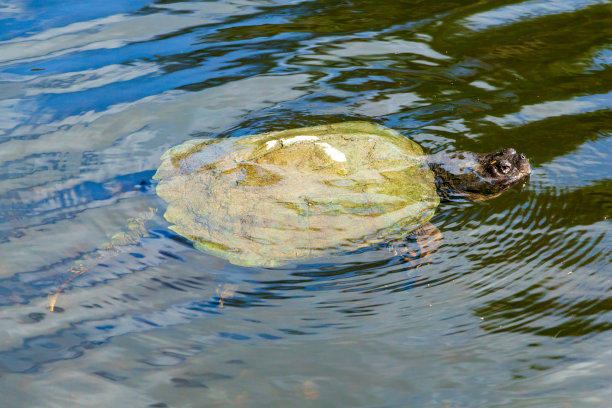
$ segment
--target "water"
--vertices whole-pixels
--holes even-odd
[[[606,0],[391,2],[286,1],[124,2],[0,2],[0,347],[0,388],[4,407],[127,406],[132,407],[269,406],[607,407],[612,396],[611,310],[612,266],[612,5]],[[395,129],[419,142],[429,152],[469,150],[482,152],[510,146],[528,155],[534,170],[528,186],[483,203],[443,203],[432,220],[444,235],[442,247],[422,259],[402,259],[384,246],[326,260],[274,269],[237,267],[192,248],[191,244],[168,230],[151,178],[165,149],[194,137],[231,137],[298,126],[359,119],[373,121]],[[146,218],[144,234],[137,244],[101,249],[135,217]],[[49,296],[64,284],[55,313],[48,312]]]

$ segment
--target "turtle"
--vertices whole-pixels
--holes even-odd
[[[401,240],[408,236],[432,234],[436,230],[429,222],[441,200],[487,200],[528,179],[531,170],[528,158],[510,148],[486,154],[468,152],[427,155],[418,143],[387,127],[366,121],[352,121],[308,127],[297,128],[232,138],[192,139],[170,149],[161,156],[161,163],[153,178],[157,180],[156,193],[168,204],[164,216],[173,231],[194,243],[195,248],[225,259],[236,265],[250,267],[276,267],[326,256],[347,253],[378,244]]]

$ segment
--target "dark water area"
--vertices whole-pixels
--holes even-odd
[[[288,407],[609,407],[612,391],[612,4],[606,0],[460,1],[105,1],[79,2],[0,2],[0,390],[3,407]],[[421,258],[405,258],[383,244],[349,254],[276,268],[243,268],[194,249],[193,244],[169,230],[152,178],[166,149],[198,136],[223,138],[347,120],[366,120],[393,128],[421,144],[430,153],[465,150],[483,152],[511,146],[529,157],[533,170],[529,184],[489,201],[442,203],[431,222],[443,233],[442,246]],[[118,244],[118,232],[137,234],[137,242]],[[49,296],[61,289],[55,313],[48,310]]]

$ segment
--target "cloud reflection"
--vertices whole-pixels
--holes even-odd
[[[572,12],[597,4],[608,4],[609,0],[534,0],[500,7],[495,9],[472,15],[464,20],[464,26],[473,30],[477,31],[510,24],[528,19],[557,14]]]

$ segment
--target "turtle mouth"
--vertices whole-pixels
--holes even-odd
[[[527,159],[523,159],[523,161],[521,164],[520,173],[521,175],[529,177],[532,172],[532,171],[529,160]]]
[[[525,186],[530,179],[530,178],[532,171],[530,164],[528,160],[525,160],[522,164],[520,169],[519,172],[519,179],[518,183],[521,187],[521,191]]]
[[[524,187],[529,180],[532,172],[532,170],[528,161],[529,160],[525,160],[524,162],[520,164],[520,167],[517,175],[509,180],[506,184],[506,188],[510,188],[516,185],[519,185]]]

